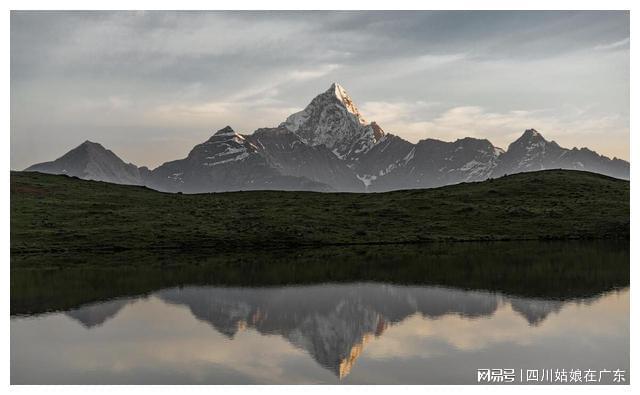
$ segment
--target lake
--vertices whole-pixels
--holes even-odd
[[[515,384],[550,384],[544,378],[549,371],[553,380],[557,372],[583,372],[593,371],[600,384],[629,384],[629,242],[507,242],[503,243],[465,243],[412,246],[367,246],[236,254],[165,255],[136,253],[107,254],[99,256],[38,256],[12,257],[11,284],[11,384],[476,384],[480,370],[493,369],[493,378],[513,375]],[[626,380],[614,383],[615,371]]]

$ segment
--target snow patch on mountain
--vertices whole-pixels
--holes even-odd
[[[204,166],[217,166],[222,164],[244,160],[252,153],[256,151],[256,147],[245,139],[244,136],[237,133],[228,126],[217,132],[208,140],[200,146],[201,155],[206,160],[201,164]]]
[[[225,159],[214,162],[208,162],[202,163],[206,166],[215,166],[220,165],[226,163],[238,161],[242,160],[248,157],[250,155],[245,149],[245,151],[241,153],[230,158]]]
[[[373,175],[367,175],[359,176],[361,175],[356,175],[357,178],[361,181],[362,181],[365,186],[365,187],[369,187],[373,181],[377,179],[377,176]]]
[[[183,172],[177,172],[179,173],[174,173],[170,175],[167,176],[167,178],[175,182],[179,182],[183,183],[184,182],[182,178]]]

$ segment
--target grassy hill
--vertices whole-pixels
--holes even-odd
[[[629,238],[629,182],[587,172],[550,170],[513,175],[478,183],[467,183],[427,190],[408,190],[374,194],[259,191],[188,195],[160,193],[143,187],[126,186],[30,172],[11,172],[11,254],[30,253],[112,251],[146,249],[241,251],[304,246],[399,243],[438,241],[566,239]]]

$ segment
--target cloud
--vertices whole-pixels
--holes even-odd
[[[620,48],[624,47],[628,47],[628,45],[630,42],[630,38],[628,37],[621,40],[612,43],[606,44],[601,44],[594,47],[595,50],[608,50]]]

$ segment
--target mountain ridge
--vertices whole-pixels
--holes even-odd
[[[629,162],[616,158],[611,159],[587,148],[563,148],[554,141],[548,141],[535,128],[528,129],[505,150],[493,145],[489,140],[467,137],[451,142],[428,138],[412,143],[385,131],[375,121],[367,122],[345,89],[339,83],[333,83],[328,90],[315,97],[304,109],[289,116],[276,127],[259,128],[250,134],[238,134],[230,125],[220,129],[204,142],[196,145],[185,158],[166,162],[152,170],[125,163],[111,151],[98,144],[87,141],[56,160],[33,165],[24,170],[56,174],[65,174],[81,178],[123,184],[144,185],[161,191],[190,193],[269,189],[276,190],[306,190],[332,192],[381,192],[400,189],[429,188],[465,182],[478,181],[516,173],[549,169],[585,170],[623,179],[629,179]]]

